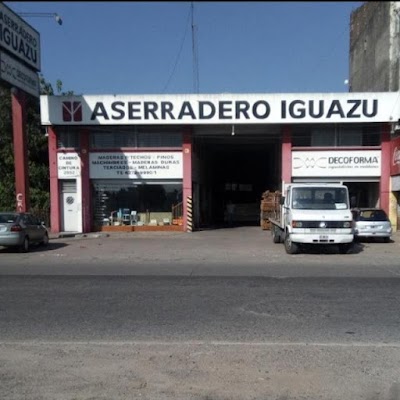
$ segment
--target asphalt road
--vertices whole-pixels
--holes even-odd
[[[285,279],[229,277],[137,277],[133,276],[57,277],[2,276],[0,280],[1,340],[8,341],[44,340],[49,341],[191,341],[339,343],[400,343],[400,278],[289,278]]]
[[[264,232],[249,230],[238,236],[225,231],[185,236],[178,241],[172,236],[154,236],[99,238],[80,240],[54,240],[48,249],[38,248],[24,255],[0,250],[0,398],[5,400],[174,399],[184,400],[295,399],[335,399],[400,400],[400,275],[398,257],[399,243],[361,243],[351,254],[345,255],[322,249],[295,256],[286,255],[282,246],[266,242]]]

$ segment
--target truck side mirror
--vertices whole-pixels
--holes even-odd
[[[282,196],[280,199],[280,205],[284,205],[285,203],[285,196]]]

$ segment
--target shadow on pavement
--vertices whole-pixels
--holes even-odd
[[[366,238],[358,238],[354,241],[357,243],[395,243],[395,241],[393,239],[389,238],[390,239],[385,238],[375,237],[368,237]],[[387,240],[389,241],[386,241]]]
[[[322,245],[314,244],[312,245],[303,245],[302,247],[303,253],[312,254],[340,254],[339,246],[335,245]],[[364,251],[365,246],[361,243],[358,243],[354,242],[350,249],[345,253],[343,254],[358,254]]]
[[[48,245],[46,246],[40,245],[36,245],[32,244],[29,249],[29,253],[41,252],[48,251],[56,250],[64,247],[69,246],[69,244],[60,242],[55,243],[50,241]],[[0,245],[0,254],[5,253],[19,253],[19,252],[18,248],[14,248],[2,247]]]

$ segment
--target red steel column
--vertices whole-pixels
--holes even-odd
[[[182,148],[183,154],[183,227],[184,231],[192,231],[193,227],[192,202],[192,137],[191,128],[185,130],[183,134],[183,144]]]
[[[59,189],[57,157],[57,138],[56,133],[53,127],[48,127],[47,131],[48,135],[49,168],[50,186],[50,220],[51,232],[56,233],[60,232],[60,200],[59,198],[60,194]]]
[[[11,90],[12,106],[13,140],[14,154],[15,182],[16,204],[16,211],[25,212],[29,211],[30,206],[29,195],[28,161],[27,139],[26,132],[26,102],[25,93],[18,89],[14,88]]]
[[[390,130],[390,124],[383,124],[381,132],[381,168],[380,191],[380,207],[384,209],[389,216],[390,202],[390,173],[391,153]]]
[[[292,150],[291,131],[291,127],[288,125],[284,125],[282,129],[283,136],[282,137],[282,161],[281,168],[282,180],[286,183],[290,183],[292,178]]]
[[[80,149],[81,171],[81,178],[82,208],[82,225],[83,233],[87,233],[91,231],[92,228],[91,223],[91,201],[90,188],[89,165],[89,131],[85,130],[80,133]]]

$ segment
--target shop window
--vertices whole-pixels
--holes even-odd
[[[292,135],[292,146],[297,147],[310,147],[311,145],[311,133],[309,132],[300,132]]]
[[[131,180],[102,180],[94,180],[92,184],[94,219],[94,226],[109,225],[156,225],[171,224],[176,216],[173,210],[182,203],[182,182],[161,181],[157,182],[146,181],[139,184]]]
[[[317,130],[313,130],[311,136],[311,146],[314,147],[326,147],[331,146],[331,147],[335,146],[335,133],[334,129],[330,128],[324,128],[326,129]]]
[[[312,131],[311,145],[317,147],[342,147],[355,146],[359,147],[363,145],[363,135],[362,130],[358,127],[347,127],[335,126],[333,127],[328,127]]]
[[[379,131],[368,131],[363,133],[363,146],[380,146],[381,142],[381,135]]]
[[[79,149],[80,145],[80,139],[79,132],[66,129],[64,130],[57,130],[57,148],[70,148]]]
[[[311,126],[297,126],[293,127],[292,142],[292,146],[297,147],[347,147],[352,146],[356,147],[367,146],[380,146],[380,126],[364,126],[356,124],[353,125],[333,125],[319,126],[315,128]]]
[[[101,149],[108,148],[112,149],[124,147],[136,147],[135,136],[133,132],[108,131],[103,131],[99,132],[92,132],[90,135],[90,144],[91,148],[97,149]]]
[[[340,131],[338,135],[338,145],[343,147],[348,146],[362,146],[362,131],[358,130],[345,129],[345,130]]]
[[[90,133],[90,143],[92,149],[101,149],[132,148],[154,148],[177,147],[182,147],[182,134],[178,132],[162,131],[163,132],[154,131],[154,128],[122,127],[118,128],[107,128],[107,131],[102,127],[100,127]]]
[[[137,135],[137,146],[140,147],[182,147],[182,135],[179,133],[150,133],[142,132],[144,133],[139,132]]]

